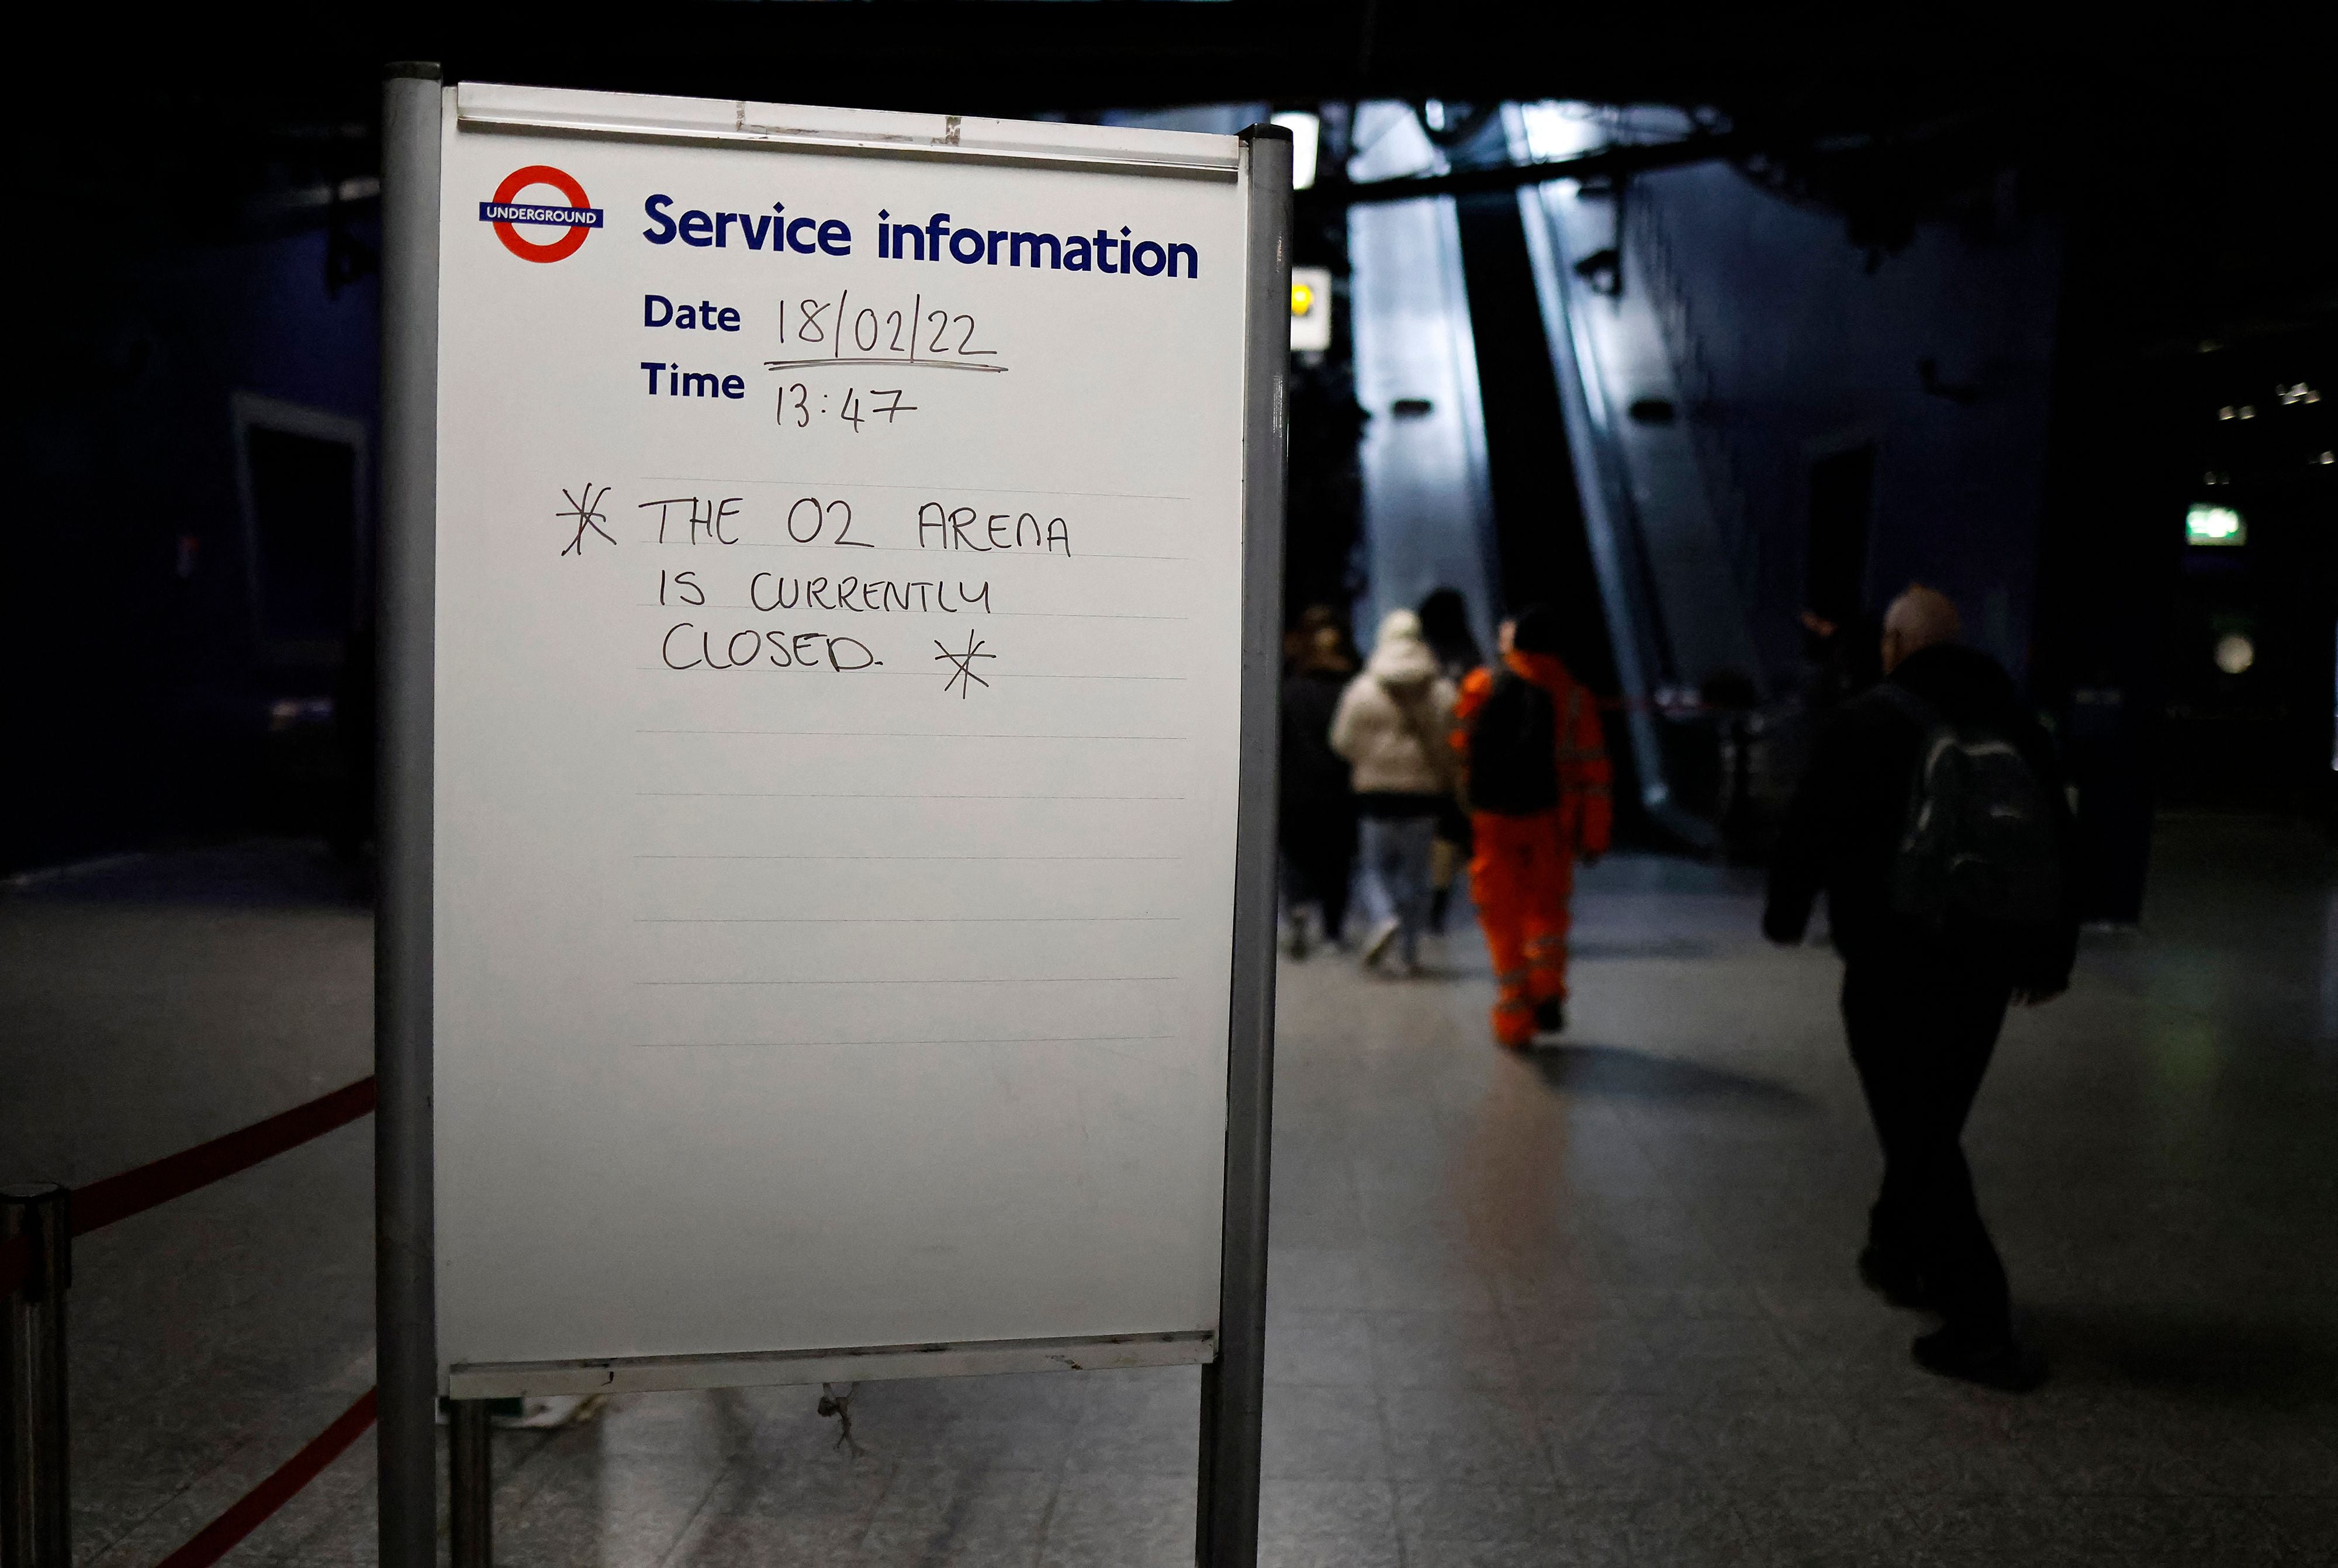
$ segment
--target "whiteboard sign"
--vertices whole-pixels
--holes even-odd
[[[442,1385],[458,1396],[1210,1358],[1218,1325],[1243,709],[1248,214],[1245,144],[1239,138],[462,85],[445,92],[439,189],[432,878],[437,1334]]]

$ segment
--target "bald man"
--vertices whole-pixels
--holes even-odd
[[[1952,601],[1936,590],[1920,584],[1912,584],[1889,605],[1882,625],[1881,666],[1888,677],[1911,655],[1938,645],[1955,643],[1961,635],[1961,619]]]
[[[2043,1365],[2014,1338],[2006,1275],[1979,1209],[1960,1140],[2012,998],[2043,1002],[2066,987],[2076,948],[2076,923],[2068,892],[2071,828],[2058,761],[2048,738],[2002,669],[1984,653],[1958,644],[1960,624],[1953,602],[1931,588],[1914,584],[1889,606],[1881,640],[1884,682],[1842,705],[1820,731],[1773,859],[1763,931],[1780,944],[1801,943],[1817,895],[1825,892],[1832,941],[1845,961],[1841,1005],[1852,1055],[1886,1164],[1858,1268],[1862,1281],[1894,1305],[1939,1313],[1942,1327],[1913,1342],[1914,1357],[1930,1371],[2002,1388],[2023,1390],[2043,1379]],[[2019,922],[1928,905],[1909,871],[1927,791],[1940,788],[1919,775],[1920,759],[1936,763],[1943,739],[1987,769],[2006,762],[2005,741],[2019,760],[1967,789],[1997,789],[2033,822],[2029,864],[2003,867],[2035,892]]]

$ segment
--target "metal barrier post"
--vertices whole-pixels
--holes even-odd
[[[43,1183],[0,1187],[0,1245],[20,1237],[29,1250],[27,1273],[5,1303],[6,1344],[0,1351],[0,1568],[71,1568],[66,1362],[66,1291],[71,1282],[70,1192],[61,1185]]]
[[[492,1456],[487,1400],[449,1399],[449,1524],[451,1568],[493,1568]]]

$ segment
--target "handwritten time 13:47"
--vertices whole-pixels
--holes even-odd
[[[832,416],[858,431],[869,423],[891,424],[917,408],[906,387],[838,387],[805,378],[807,373],[834,367],[880,367],[898,372],[937,370],[993,375],[1007,373],[997,348],[981,340],[981,325],[971,312],[954,310],[915,291],[909,300],[855,299],[850,289],[840,289],[833,299],[781,299],[775,311],[781,357],[764,360],[763,368],[782,377],[776,388],[774,420],[781,428],[806,428],[815,417]],[[718,369],[702,369],[677,359],[642,362],[647,396],[742,402],[748,396],[745,377]],[[745,331],[748,317],[742,308],[708,299],[677,301],[658,294],[643,295],[643,327],[648,329],[727,334]]]

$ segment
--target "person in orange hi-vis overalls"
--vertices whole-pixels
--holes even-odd
[[[1611,774],[1596,700],[1557,657],[1558,622],[1555,612],[1537,605],[1502,623],[1499,663],[1470,672],[1459,691],[1453,743],[1461,759],[1475,839],[1470,885],[1498,985],[1491,1024],[1498,1043],[1516,1050],[1530,1047],[1537,1033],[1564,1029],[1569,909],[1575,860],[1594,860],[1609,848],[1612,826]]]

